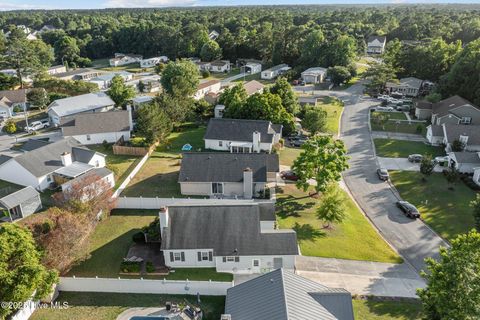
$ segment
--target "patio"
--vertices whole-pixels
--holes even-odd
[[[160,243],[134,243],[129,249],[125,260],[130,261],[141,261],[141,266],[140,275],[169,275],[169,269],[165,265],[164,257],[160,249]],[[155,270],[152,272],[147,272],[146,267],[147,262],[151,262]]]

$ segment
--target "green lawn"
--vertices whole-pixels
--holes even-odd
[[[428,178],[426,182],[422,182],[422,175],[416,172],[394,171],[390,173],[391,180],[403,198],[416,206],[420,212],[423,220],[443,237],[450,240],[459,234],[467,232],[474,227],[474,220],[472,214],[472,210],[469,206],[470,201],[475,198],[476,193],[460,181],[453,185],[453,190],[449,190],[449,185],[445,177],[440,173],[434,173]]]
[[[416,123],[414,122],[410,124],[407,122],[398,123],[394,120],[405,120],[407,119],[404,113],[396,112],[372,112],[370,122],[372,131],[380,131],[391,132],[404,133],[424,135],[426,132],[426,123]],[[378,123],[374,118],[379,114],[383,114],[388,116],[390,120],[384,124]]]
[[[182,153],[181,148],[187,143],[193,146],[192,151],[204,150],[204,142],[203,138],[205,134],[206,127],[201,126],[201,127],[190,129],[186,129],[179,131],[174,132],[169,135],[167,139],[167,142],[157,147],[157,152],[168,156],[176,156]]]
[[[421,303],[417,302],[391,301],[383,301],[361,300],[353,300],[353,306],[355,319],[364,320],[420,320],[422,307]]]
[[[343,104],[338,98],[328,96],[323,98],[317,102],[317,106],[322,107],[327,113],[327,133],[337,135],[339,130],[339,122],[342,112],[343,108]]]
[[[292,228],[296,230],[302,255],[357,260],[373,261],[395,263],[401,263],[402,259],[390,248],[360,211],[354,202],[346,194],[346,218],[342,223],[334,225],[333,229],[323,229],[321,221],[316,218],[315,210],[320,200],[308,196],[308,194],[297,189],[294,184],[288,184],[277,193],[277,218],[280,228]]]
[[[229,273],[218,273],[215,268],[176,268],[174,272],[170,272],[169,276],[160,276],[168,280],[183,280],[185,279],[201,281],[206,281],[210,280],[215,281],[223,281],[228,282],[233,280],[233,275]]]
[[[92,277],[96,276],[103,277],[111,277],[115,278],[119,276],[120,266],[121,261],[125,257],[132,242],[132,235],[152,222],[158,214],[158,210],[113,210],[111,215],[98,224],[90,240],[90,258],[73,267],[68,274],[69,276],[88,277]]]
[[[445,151],[440,147],[428,145],[422,142],[410,141],[405,140],[385,139],[381,139],[379,138],[374,140],[377,156],[382,157],[405,158],[412,154],[421,154],[423,155],[428,154],[433,157],[438,156],[445,154]]]
[[[116,188],[120,185],[135,167],[141,159],[143,157],[124,155],[117,155],[113,154],[113,149],[110,143],[107,150],[103,145],[90,145],[89,148],[98,152],[102,153],[106,155],[106,163],[107,167],[114,172],[115,176]]]
[[[407,120],[405,113],[401,112],[372,112],[371,116],[373,120],[376,116],[380,115],[384,115],[388,116],[389,119],[396,120]]]
[[[57,300],[59,303],[68,302],[68,309],[63,310],[50,308],[38,310],[29,318],[32,320],[115,320],[119,314],[128,309],[138,307],[142,308],[149,307],[164,307],[167,301],[179,303],[185,303],[185,300],[191,304],[197,305],[197,298],[193,295],[171,295],[137,294],[105,293],[79,292],[61,292]],[[225,297],[221,296],[201,296],[201,302],[198,306],[204,311],[204,319],[209,320],[218,320],[224,311]]]
[[[210,75],[211,76],[207,79],[215,79],[222,80],[236,75],[240,74],[240,68],[234,68],[228,73],[221,73],[211,72]]]
[[[298,156],[301,153],[302,149],[300,148],[296,148],[284,147],[279,153],[279,159],[280,165],[292,166],[294,161]]]

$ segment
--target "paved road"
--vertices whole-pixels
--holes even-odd
[[[438,257],[438,249],[440,245],[447,246],[445,242],[421,221],[406,218],[395,205],[397,198],[389,185],[379,180],[375,172],[378,167],[368,127],[368,109],[373,105],[379,103],[360,95],[364,87],[360,84],[356,84],[345,91],[351,97],[341,97],[345,102],[345,108],[341,123],[341,136],[349,151],[351,168],[344,173],[344,180],[355,199],[380,232],[395,249],[418,271],[424,269],[424,259],[428,257]]]

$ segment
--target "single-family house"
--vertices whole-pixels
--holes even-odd
[[[104,73],[98,70],[87,68],[78,68],[80,69],[75,69],[60,73],[55,73],[51,75],[53,77],[62,80],[80,80],[87,81],[91,79],[95,78]]]
[[[212,62],[211,61],[209,71],[216,73],[226,73],[230,72],[231,68],[231,65],[229,60],[217,60]]]
[[[197,61],[195,63],[200,71],[210,71],[211,67],[211,62]]]
[[[24,218],[40,210],[42,206],[40,195],[35,189],[30,186],[24,187],[17,186],[13,187],[8,186],[0,189],[0,222],[5,221],[13,221]]]
[[[244,72],[250,74],[256,74],[261,72],[262,70],[262,64],[258,62],[254,62],[250,61],[251,62],[245,62],[245,64],[243,64],[241,68],[241,72]]]
[[[130,81],[133,79],[133,74],[125,71],[118,71],[116,72],[111,72],[99,74],[97,77],[89,79],[88,82],[94,83],[98,86],[100,90],[108,89],[110,87],[112,80],[115,76],[120,76],[125,82]]]
[[[142,59],[140,62],[140,67],[143,68],[151,68],[156,66],[161,63],[165,63],[169,60],[167,56],[160,56],[158,57],[154,57],[147,59]]]
[[[256,93],[263,93],[265,86],[261,83],[255,80],[251,80],[243,84],[244,88],[247,93],[248,96],[250,96]]]
[[[53,66],[47,69],[47,74],[51,75],[63,73],[67,72],[67,70],[65,66],[63,65],[55,65],[57,66]]]
[[[415,117],[419,120],[431,120],[432,116],[432,113],[433,103],[426,100],[419,100],[421,101],[417,101],[414,103],[415,107]]]
[[[203,80],[205,81],[201,81],[197,88],[197,90],[195,94],[194,93],[194,98],[195,100],[199,100],[203,98],[208,94],[212,94],[217,95],[221,90],[221,82],[218,80]]]
[[[327,73],[327,69],[322,67],[313,67],[306,70],[301,73],[301,77],[304,82],[308,84],[318,84],[323,82],[325,78]]]
[[[443,125],[430,125],[428,126],[427,127],[426,138],[429,143],[437,146],[443,144],[444,140],[444,130]]]
[[[132,122],[131,107],[127,110],[120,110],[98,113],[82,113],[67,117],[62,118],[60,126],[64,138],[73,137],[83,145],[100,144],[106,141],[109,143],[116,143],[122,136],[125,142],[130,140],[130,133],[132,129]]]
[[[178,181],[182,195],[204,196],[224,198],[241,198],[250,199],[253,197],[261,197],[265,195],[265,191],[268,183],[277,181],[277,174],[279,171],[279,162],[277,154],[256,153],[242,153],[236,154],[230,153],[208,152],[183,153]]]
[[[161,234],[161,246],[166,266],[174,268],[216,268],[217,272],[225,272],[237,274],[246,274],[259,273],[282,268],[293,270],[296,256],[299,252],[295,231],[288,229],[277,230],[261,224],[265,215],[269,215],[268,219],[274,219],[274,214],[263,213],[265,206],[272,206],[272,203],[261,204],[252,203],[241,205],[207,205],[171,206],[160,210],[159,215]]]
[[[271,80],[274,79],[280,75],[291,69],[287,64],[282,64],[275,66],[266,70],[263,70],[261,73],[261,79],[267,80]]]
[[[209,34],[209,39],[211,40],[215,40],[219,37],[219,33],[215,30],[212,30]]]
[[[143,55],[131,54],[115,53],[115,57],[109,60],[109,64],[113,67],[122,66],[135,63],[139,63],[143,58]]]
[[[387,82],[385,86],[389,93],[392,94],[396,93],[399,94],[411,97],[417,97],[420,92],[421,87],[422,89],[423,80],[413,77],[401,78],[398,83],[394,82]]]
[[[265,319],[286,320],[302,319],[333,320],[354,320],[354,317],[351,294],[344,289],[330,288],[296,274],[290,270],[280,268],[247,281],[228,289],[225,304],[225,312],[222,319],[235,320]]]
[[[420,101],[416,103],[415,115],[422,120],[430,119],[432,124],[436,125],[440,125],[444,123],[455,124],[463,124],[467,125],[469,124],[480,125],[480,109],[469,101],[457,95],[448,98],[435,103],[431,103],[427,101]]]
[[[16,90],[8,90],[0,91],[0,117],[9,118],[15,114],[15,109],[18,109],[22,111],[27,109],[28,105],[27,100],[27,94],[30,89],[20,89]]]
[[[383,54],[385,50],[386,41],[386,37],[384,36],[370,36],[367,40],[367,53],[370,54]]]
[[[45,32],[54,31],[58,29],[52,25],[45,25],[43,26],[41,27],[43,28],[39,28],[41,29],[36,32],[39,34],[41,34]]]
[[[49,106],[47,111],[51,125],[59,126],[62,118],[67,116],[71,116],[79,113],[92,112],[105,112],[113,109],[115,104],[113,100],[104,92],[97,92],[55,100]]]
[[[475,169],[476,168],[480,167],[480,159],[479,152],[449,152],[448,155],[448,166],[457,170],[461,173],[465,173],[469,174],[474,173]]]
[[[1,160],[3,161],[0,165],[0,179],[23,186],[30,186],[40,191],[42,191],[53,185],[61,185],[69,180],[74,179],[82,175],[95,168],[101,168],[105,167],[105,155],[82,146],[79,142],[72,138],[69,138],[42,145],[35,149],[12,158]],[[112,179],[113,175],[107,178]],[[109,181],[110,184],[115,181]]]
[[[132,104],[135,110],[142,105],[147,104],[153,101],[154,97],[147,95],[136,95],[132,100]]]
[[[273,124],[269,121],[263,120],[231,119],[222,119],[214,118],[209,120],[206,132],[204,137],[205,145],[205,149],[221,151],[230,151],[231,153],[272,152],[274,146],[279,143],[282,135],[282,125]]]
[[[455,141],[459,141],[462,145],[463,151],[467,151],[476,152],[480,151],[480,125],[461,125],[455,124],[445,123],[442,125],[443,129],[443,137],[444,135],[443,145],[445,145],[447,151],[451,151],[453,149],[453,145]]]

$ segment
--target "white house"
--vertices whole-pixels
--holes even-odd
[[[9,118],[14,115],[15,112],[14,109],[19,109],[22,111],[28,108],[27,97],[28,89],[19,89],[17,90],[8,90],[0,91],[0,117]]]
[[[111,98],[105,92],[97,92],[71,97],[56,100],[50,104],[47,111],[51,124],[56,126],[60,125],[61,120],[63,117],[70,116],[80,113],[91,112],[105,112],[113,109],[115,104]]]
[[[169,60],[167,56],[160,56],[158,57],[154,57],[147,59],[142,59],[140,62],[140,67],[143,68],[149,68],[154,67],[159,64],[168,62]]]
[[[57,66],[53,66],[47,69],[47,74],[51,75],[64,73],[68,71],[64,65],[55,65]]]
[[[5,159],[0,165],[0,179],[23,186],[30,186],[40,191],[47,189],[53,184],[61,185],[69,180],[74,179],[82,175],[95,168],[101,168],[105,167],[105,155],[82,146],[79,142],[72,138],[67,138],[55,142],[44,144],[39,144],[37,148],[10,159]]]
[[[255,80],[251,80],[251,81],[244,83],[243,86],[248,96],[250,96],[256,93],[263,93],[265,86],[261,83]]]
[[[219,272],[226,272],[236,274],[248,274],[266,272],[276,269],[283,268],[293,270],[295,265],[295,256],[299,253],[295,231],[288,229],[277,230],[261,224],[266,215],[268,220],[274,219],[274,213],[263,213],[264,210],[273,211],[262,206],[273,206],[273,203],[261,204],[254,203],[244,205],[174,206],[160,209],[159,215],[161,236],[162,241],[161,246],[166,266],[174,268],[215,268]]]
[[[444,123],[442,125],[444,138],[443,143],[446,147],[446,151],[452,151],[452,147],[455,141],[459,141],[462,145],[464,151],[476,152],[480,152],[480,125],[463,125]]]
[[[443,126],[439,125],[429,125],[427,128],[426,137],[427,141],[431,144],[436,146],[441,145],[444,141],[444,131]]]
[[[383,54],[385,50],[386,41],[386,37],[384,36],[370,36],[367,41],[367,53],[370,54]]]
[[[260,73],[262,70],[262,65],[261,63],[253,62],[247,62],[243,65],[245,66],[242,66],[241,71],[244,72],[251,74],[253,74]]]
[[[133,78],[133,74],[125,71],[119,71],[117,72],[111,72],[100,74],[97,77],[89,79],[88,82],[94,83],[98,86],[100,90],[108,89],[110,87],[112,80],[115,76],[120,76],[126,82],[131,81]]]
[[[78,68],[80,69],[75,69],[64,72],[51,74],[52,77],[62,80],[80,80],[87,81],[94,78],[98,77],[100,75],[104,74],[104,72],[98,70],[87,68]]]
[[[219,33],[215,30],[212,30],[209,34],[209,39],[211,40],[215,40],[219,37]]]
[[[274,79],[275,78],[282,74],[291,69],[287,64],[281,64],[268,69],[261,72],[261,79],[268,80]]]
[[[233,153],[271,152],[275,144],[279,143],[282,133],[282,125],[272,124],[270,121],[262,120],[226,119],[212,118],[209,122],[204,138],[205,144],[205,149],[221,151],[229,151]]]
[[[131,107],[128,107],[128,111],[121,110],[98,113],[82,113],[63,118],[60,125],[63,137],[73,137],[83,145],[100,144],[106,141],[109,143],[116,143],[122,136],[125,142],[130,140],[130,133],[132,129],[132,122]]]
[[[115,53],[115,57],[109,60],[109,62],[110,66],[114,67],[126,65],[135,63],[139,63],[143,58],[143,56],[134,54]]]
[[[250,199],[253,197],[261,197],[265,195],[265,191],[269,182],[276,182],[279,169],[279,162],[277,154],[256,153],[244,153],[238,154],[214,152],[192,152],[183,154],[178,182],[180,183],[180,190],[183,195],[206,196],[224,198],[239,198]]]
[[[432,103],[427,101],[420,101],[416,103],[415,114],[420,120],[430,120],[433,125],[442,125],[443,123],[456,124],[463,124],[467,125],[469,124],[480,125],[480,109],[472,103],[465,99],[457,95],[456,95],[440,101],[436,103]]]
[[[301,73],[301,77],[304,82],[308,84],[318,84],[323,82],[326,76],[327,70],[326,68],[320,67],[313,67],[306,70]]]
[[[195,94],[194,93],[194,98],[195,100],[199,100],[203,98],[208,94],[216,94],[220,93],[221,89],[221,82],[218,80],[204,80],[206,81],[201,81],[197,88],[197,90]]]
[[[209,71],[216,73],[225,73],[230,72],[231,68],[231,65],[229,60],[217,60],[210,63]]]
[[[479,152],[451,152],[447,154],[449,159],[448,163],[449,167],[453,167],[461,173],[465,173],[469,174],[474,173],[475,169],[476,168],[480,167],[480,159]]]
[[[387,82],[385,86],[389,93],[393,94],[394,93],[400,94],[411,97],[417,97],[423,84],[423,80],[413,77],[401,78],[398,83],[394,82]]]
[[[0,222],[9,222],[24,218],[42,209],[42,204],[40,194],[35,189],[30,186],[24,187],[20,187],[15,185],[11,185],[4,188],[0,189],[0,210],[3,212],[8,212],[8,216],[0,217]]]

